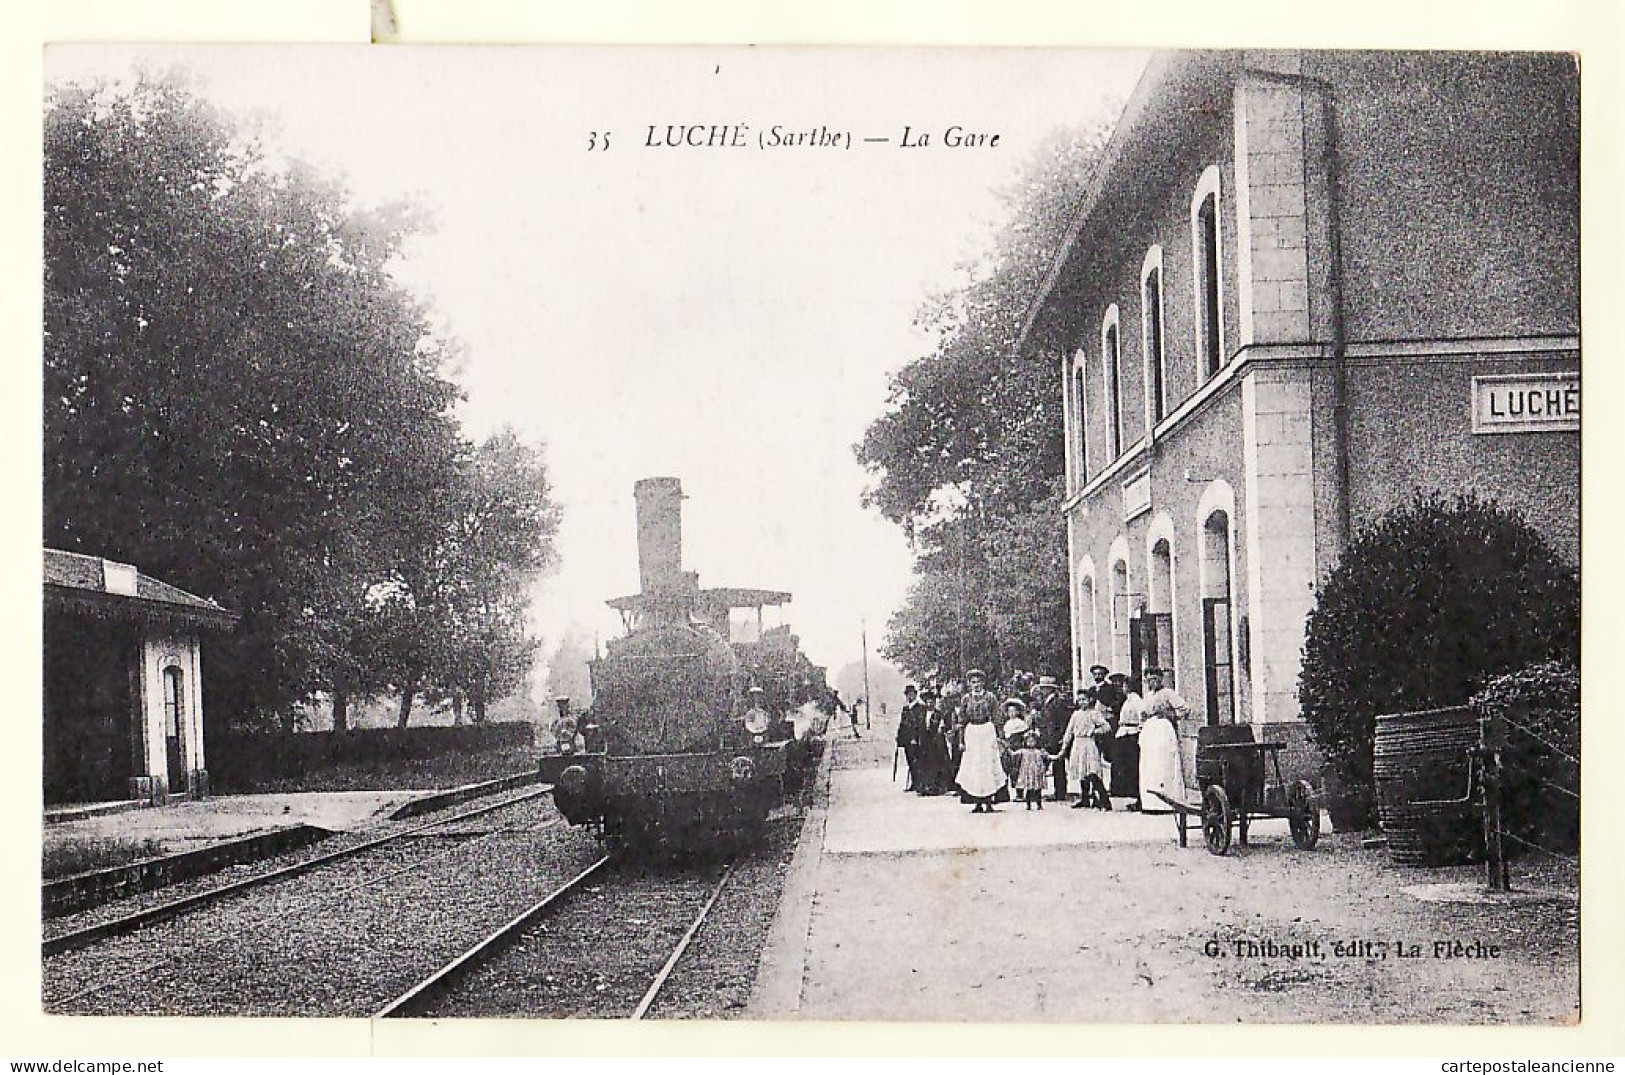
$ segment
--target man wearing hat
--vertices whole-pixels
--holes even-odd
[[[1110,677],[1108,667],[1097,664],[1088,669],[1093,680],[1096,700],[1110,711],[1114,730],[1126,696],[1121,682],[1124,677],[1120,674]]]
[[[937,704],[937,691],[928,685],[920,693],[920,703],[923,710],[921,739],[918,753],[919,773],[916,779],[916,787],[920,794],[929,796],[942,794],[947,789],[950,772],[950,754],[949,739],[951,732]]]
[[[924,782],[920,762],[920,751],[924,736],[926,707],[918,698],[918,689],[912,684],[904,686],[905,700],[901,711],[895,744],[903,750],[908,773],[908,781],[904,791],[923,791]]]
[[[1033,690],[1033,723],[1040,731],[1043,750],[1056,757],[1052,765],[1052,776],[1054,787],[1053,801],[1065,801],[1068,796],[1068,786],[1066,760],[1061,755],[1061,743],[1070,719],[1072,707],[1068,704],[1054,676],[1042,675]]]

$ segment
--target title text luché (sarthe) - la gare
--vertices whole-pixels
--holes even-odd
[[[926,148],[936,146],[953,149],[982,149],[1000,147],[1001,133],[954,124],[932,129],[905,124],[900,131],[893,129],[854,134],[853,130],[822,125],[805,127],[776,124],[756,129],[749,123],[727,124],[646,124],[644,147],[651,148],[696,149],[778,148],[850,148],[854,142],[891,144],[901,148]]]

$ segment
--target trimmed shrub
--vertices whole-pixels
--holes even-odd
[[[1348,787],[1371,788],[1375,718],[1381,714],[1463,705],[1492,678],[1550,659],[1577,661],[1579,649],[1579,577],[1517,513],[1468,496],[1449,503],[1429,495],[1394,510],[1358,536],[1320,590],[1307,621],[1299,693],[1303,715],[1330,768]]]

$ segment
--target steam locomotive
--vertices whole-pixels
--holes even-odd
[[[788,627],[762,629],[762,608],[789,603],[790,593],[742,588],[700,589],[697,574],[681,569],[681,484],[677,478],[655,476],[635,483],[641,593],[608,601],[621,614],[627,634],[608,643],[607,654],[589,663],[593,695],[591,708],[575,717],[561,698],[555,750],[540,759],[542,777],[555,783],[554,803],[571,824],[596,827],[610,850],[686,850],[747,842],[756,838],[786,783],[801,776],[822,728],[818,704],[828,695],[823,668],[810,664]],[[755,637],[731,642],[733,610],[756,609]]]

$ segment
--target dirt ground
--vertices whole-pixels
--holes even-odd
[[[1048,810],[1041,816],[1007,804],[995,818],[973,817],[955,801],[907,796],[885,779],[887,737],[878,729],[862,743],[843,742],[831,780],[827,832],[842,834],[805,873],[814,906],[805,938],[799,998],[777,1017],[814,1019],[1145,1022],[1544,1024],[1572,1022],[1579,1014],[1578,877],[1572,867],[1524,861],[1514,868],[1514,886],[1543,896],[1514,903],[1447,901],[1441,895],[1476,893],[1481,874],[1476,868],[1437,870],[1392,867],[1381,848],[1363,848],[1356,837],[1328,833],[1312,853],[1295,849],[1281,821],[1255,825],[1253,845],[1215,858],[1193,833],[1190,848],[1177,847],[1171,818]],[[874,832],[867,846],[853,835]]]

